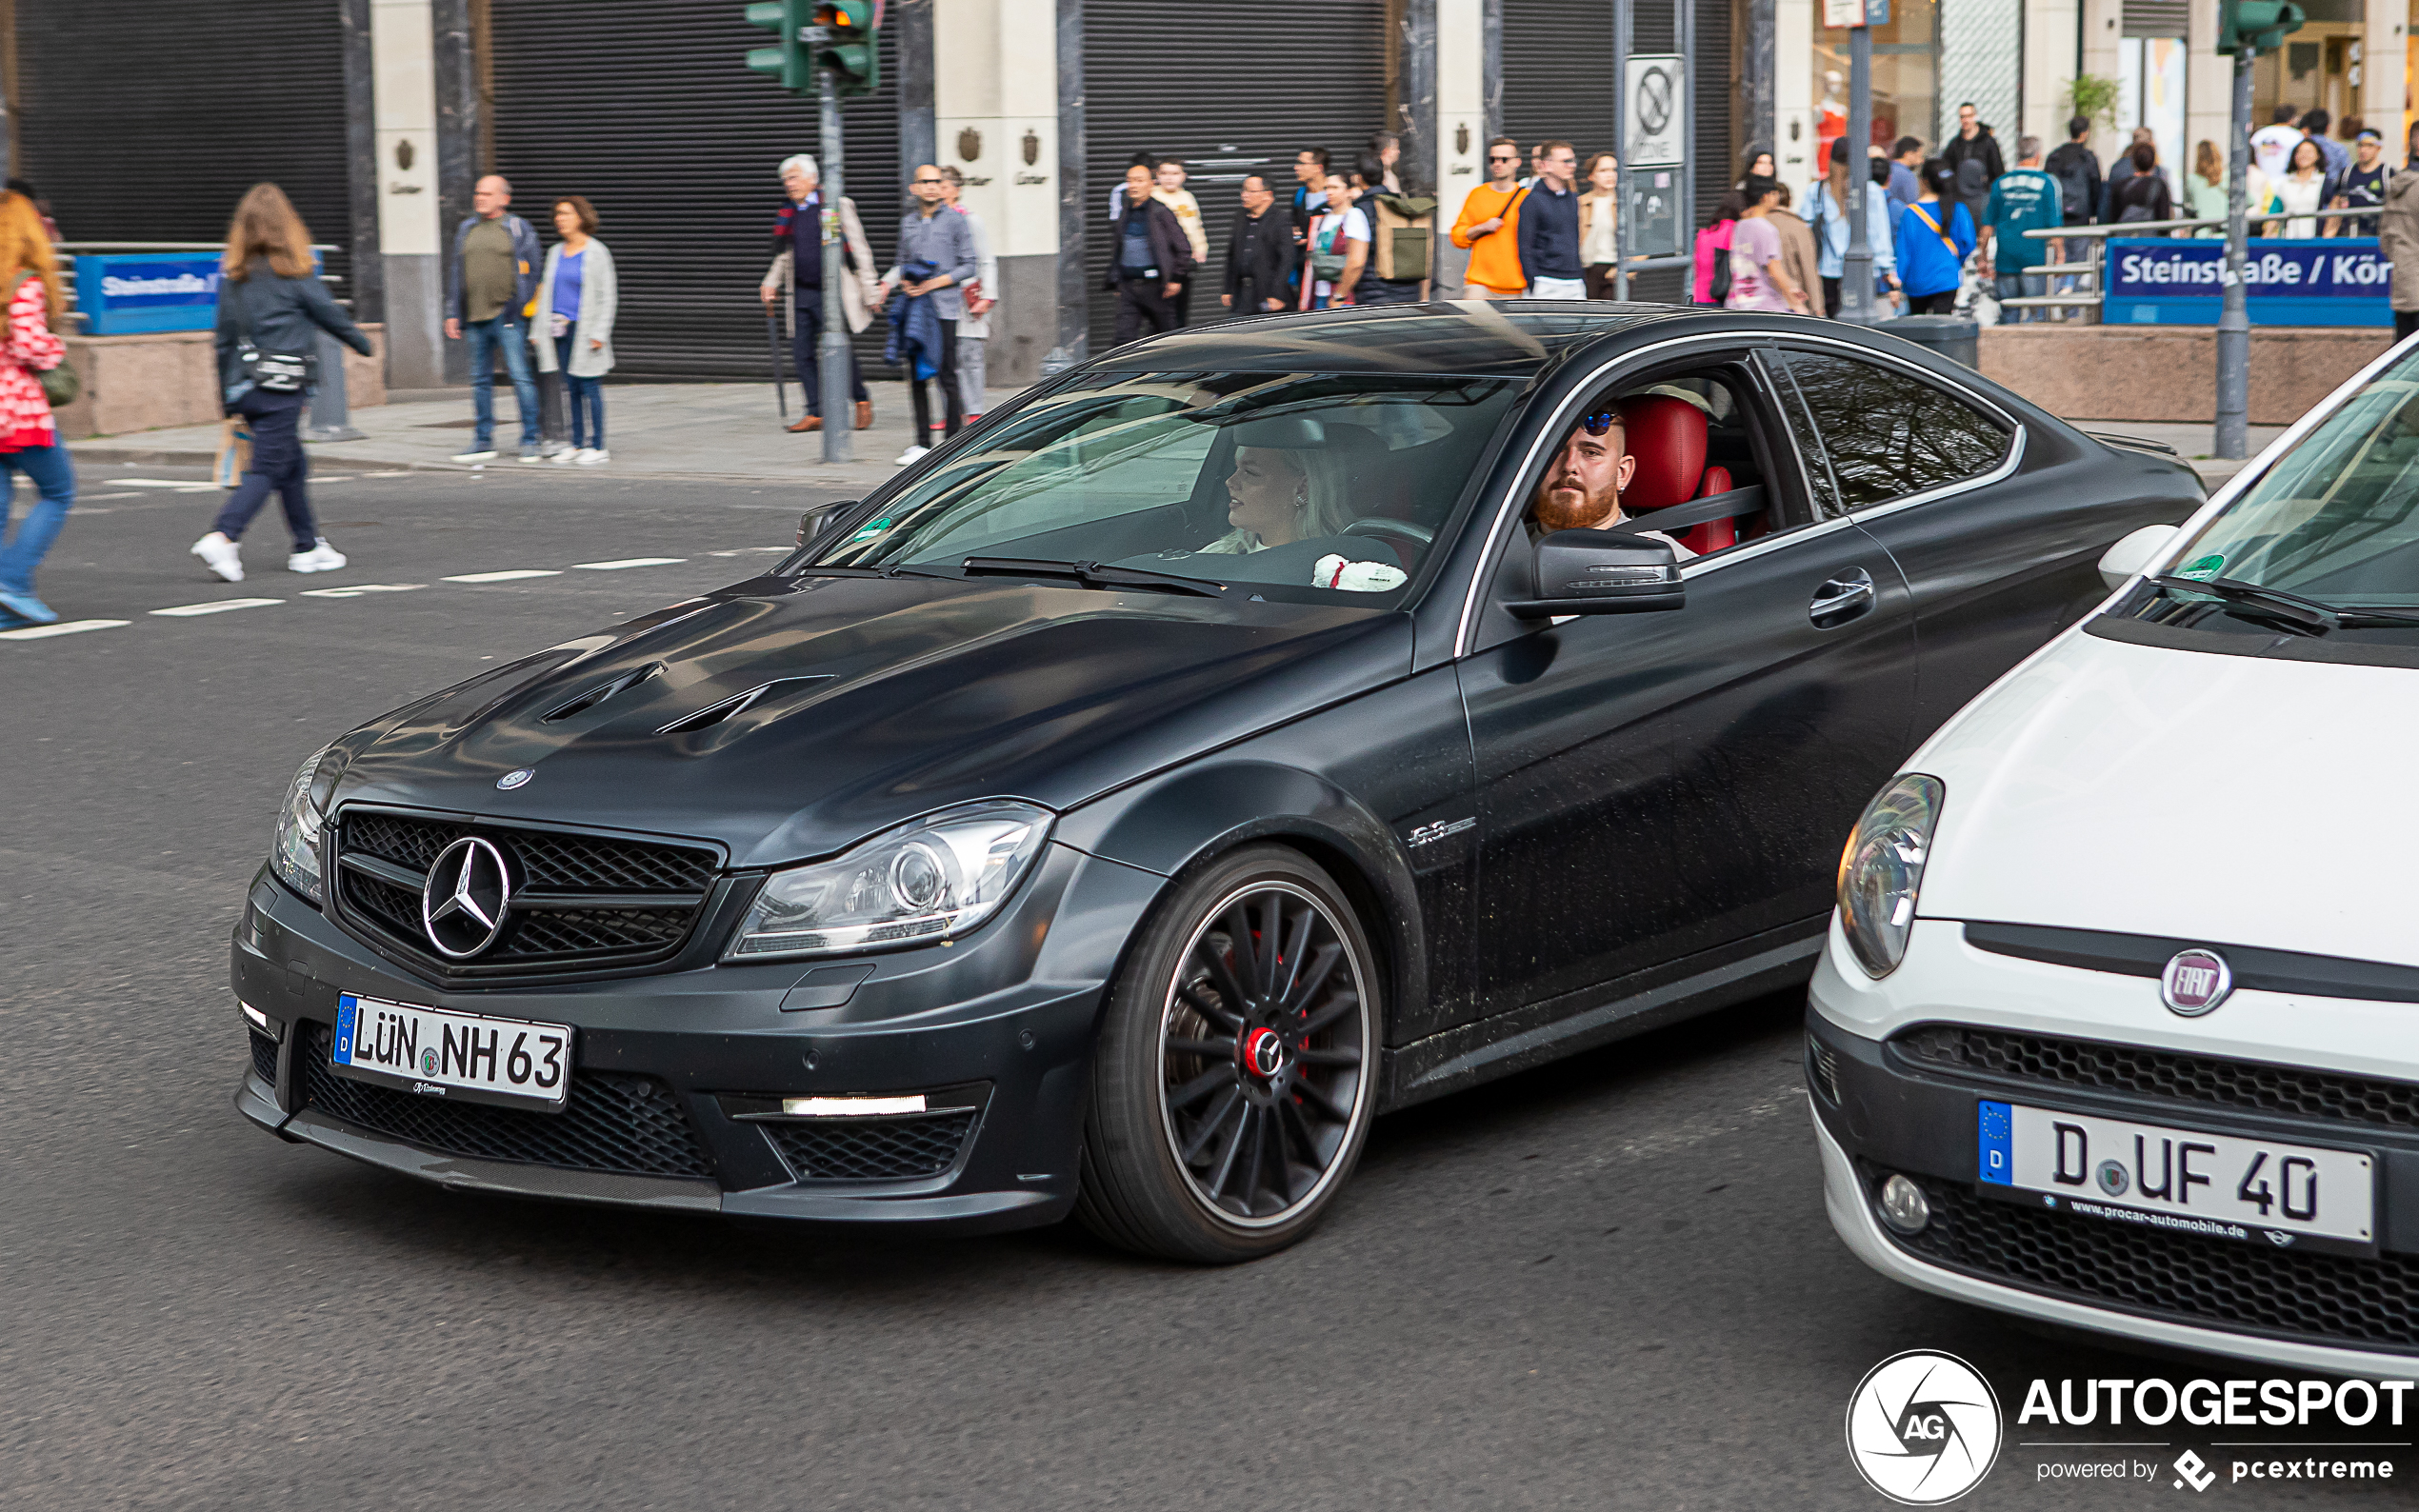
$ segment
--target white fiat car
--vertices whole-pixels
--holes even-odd
[[[1807,1064],[1832,1224],[1867,1263],[1917,1288],[2045,1322],[2301,1369],[2398,1379],[2419,1374],[2419,345],[2407,341],[2330,396],[2182,526],[2135,531],[2102,561],[2116,595],[1973,701],[1921,747],[1866,812],[1842,859],[1838,911],[1811,991]]]

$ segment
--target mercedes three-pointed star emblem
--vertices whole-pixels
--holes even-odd
[[[505,926],[511,889],[510,874],[502,852],[490,841],[466,836],[447,847],[429,869],[422,891],[422,912],[425,933],[437,950],[449,958],[462,960],[476,956],[490,946]]]

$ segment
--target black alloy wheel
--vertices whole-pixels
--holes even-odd
[[[1126,1247],[1179,1259],[1219,1263],[1250,1259],[1291,1243],[1317,1223],[1356,1163],[1373,1113],[1379,1019],[1367,938],[1351,907],[1326,874],[1295,851],[1265,845],[1224,858],[1186,884],[1153,920],[1114,990],[1095,1069],[1079,1212],[1098,1234]]]

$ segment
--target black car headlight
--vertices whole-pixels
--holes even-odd
[[[313,795],[322,765],[330,759],[330,749],[323,748],[303,763],[290,785],[276,823],[271,860],[277,877],[314,906],[323,903],[323,884],[319,846],[324,812]]]
[[[988,801],[947,810],[865,842],[835,859],[773,873],[768,878],[725,957],[733,961],[875,950],[927,943],[964,933],[991,916],[1013,892],[1043,849],[1053,817],[1047,809],[1018,802]]]
[[[1939,778],[1911,772],[1898,777],[1867,806],[1844,851],[1839,871],[1837,894],[1841,924],[1848,943],[1868,974],[1878,979],[1891,972],[1904,957],[1914,920],[1920,887],[1945,790]]]

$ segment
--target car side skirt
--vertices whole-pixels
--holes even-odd
[[[1467,1024],[1388,1051],[1379,1110],[1405,1107],[1755,998],[1807,980],[1823,947],[1827,916],[1818,916],[1697,957]]]

